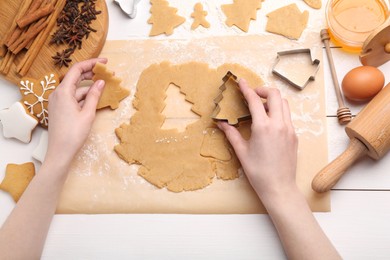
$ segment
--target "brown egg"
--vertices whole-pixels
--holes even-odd
[[[366,101],[374,97],[383,87],[385,82],[385,78],[383,74],[380,70],[375,67],[369,66],[360,66],[349,71],[345,76],[342,82],[342,89],[344,94],[348,99],[356,101]]]

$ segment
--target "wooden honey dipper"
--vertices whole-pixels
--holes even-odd
[[[390,149],[390,82],[378,93],[346,127],[345,130],[350,139],[350,144],[346,150],[317,174],[312,181],[312,189],[318,192],[324,192],[330,190],[353,163],[360,158],[365,155],[377,160],[383,157]]]
[[[330,68],[334,87],[336,94],[339,107],[337,111],[337,115],[339,123],[342,124],[346,124],[350,122],[352,118],[352,116],[351,112],[349,108],[345,106],[341,93],[340,88],[337,77],[330,47],[329,43],[330,37],[328,33],[327,29],[322,29],[320,33],[321,39],[325,46],[325,47]]]

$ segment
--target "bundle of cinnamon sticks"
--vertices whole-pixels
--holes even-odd
[[[23,50],[27,50],[21,62],[18,64],[17,71],[23,77],[28,71],[39,52],[44,42],[47,38],[52,28],[55,24],[58,14],[62,9],[66,0],[24,0],[20,8],[17,13],[11,26],[3,40],[0,47],[0,55],[2,58],[0,68],[0,72],[4,74],[8,74],[15,58]]]

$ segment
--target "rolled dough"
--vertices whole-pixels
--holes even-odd
[[[237,178],[239,165],[233,150],[224,136],[216,126],[211,117],[215,107],[214,99],[220,92],[219,86],[223,83],[222,79],[229,70],[239,77],[245,76],[250,82],[256,82],[256,86],[262,85],[263,81],[254,73],[242,66],[225,64],[215,69],[210,68],[206,63],[192,62],[180,65],[173,65],[167,62],[153,65],[143,71],[137,85],[137,90],[133,104],[137,112],[133,115],[129,124],[123,124],[115,131],[121,143],[114,148],[117,154],[128,163],[141,165],[138,174],[159,188],[167,187],[170,191],[177,192],[195,190],[208,186],[216,175],[221,179],[228,180]],[[164,97],[168,86],[173,83],[180,88],[180,92],[186,95],[187,101],[193,103],[192,110],[200,116],[199,120],[187,126],[185,132],[180,132],[176,129],[160,129],[165,119],[161,112],[165,106]],[[239,126],[240,131],[248,132],[249,124]]]

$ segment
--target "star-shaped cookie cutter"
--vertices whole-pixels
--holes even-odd
[[[121,8],[123,12],[129,16],[129,18],[133,18],[132,19],[136,17],[137,11],[136,5],[141,1],[139,0],[114,0],[115,3]]]
[[[320,61],[320,60],[314,58],[312,54],[312,52],[310,48],[306,48],[304,49],[297,49],[285,51],[277,52],[277,57],[275,62],[273,66],[272,67],[272,73],[283,79],[291,85],[301,90],[302,90],[308,85],[310,81],[314,81],[315,80],[315,76],[319,69]],[[280,61],[282,56],[295,55],[297,54],[306,54],[310,55],[311,63],[312,66],[316,66],[316,67],[313,72],[307,79],[303,84],[294,80],[294,79],[290,78],[280,71],[278,71],[277,66]],[[298,74],[301,71],[297,70],[296,70]]]

